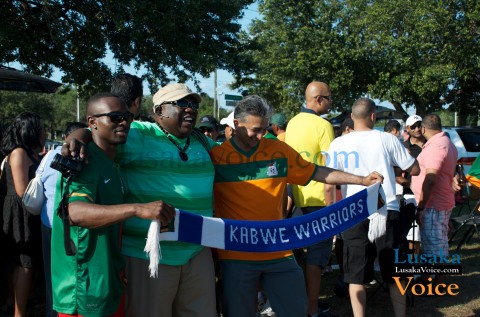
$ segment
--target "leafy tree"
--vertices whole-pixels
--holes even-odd
[[[207,115],[211,115],[215,117],[213,110],[214,103],[214,99],[207,94],[205,93],[201,93],[202,101],[199,108],[197,117],[197,121],[203,116]],[[217,118],[220,122],[220,119],[226,117],[228,114],[230,112],[223,108],[220,108],[219,113],[219,118]]]
[[[253,22],[249,32],[242,35],[242,40],[250,49],[242,52],[243,69],[236,74],[237,85],[243,85],[252,92],[264,95],[277,108],[296,113],[304,99],[303,95],[306,85],[313,80],[325,81],[331,86],[337,110],[348,108],[352,101],[362,95],[367,94],[371,97],[391,101],[399,111],[402,105],[415,106],[419,115],[442,109],[449,105],[452,110],[468,113],[476,111],[480,97],[480,47],[479,42],[480,2],[473,0],[439,1],[419,0],[323,0],[319,1],[263,0],[259,7],[264,19]]]
[[[367,70],[372,63],[370,54],[365,54],[361,44],[361,39],[350,36],[350,31],[345,26],[344,20],[349,18],[344,1],[337,0],[329,1],[293,1],[266,0],[261,2],[259,9],[264,18],[253,22],[249,34],[243,34],[242,40],[250,44],[250,50],[243,55],[248,68],[236,75],[237,83],[246,86],[250,93],[262,94],[277,108],[292,114],[298,111],[300,106],[304,101],[304,92],[307,85],[313,80],[320,80],[328,83],[332,90],[334,99],[334,107],[340,111],[344,110],[361,94],[367,90],[367,85],[373,81],[373,74]]]
[[[468,107],[478,103],[480,88],[480,51],[479,42],[480,4],[476,1],[465,0],[455,1],[371,1],[359,0],[350,3],[357,21],[356,28],[361,36],[366,38],[369,49],[375,57],[374,69],[378,77],[375,83],[371,85],[369,91],[373,96],[391,101],[397,108],[401,104],[415,106],[418,113],[424,114],[440,110],[447,104],[452,103],[451,109],[469,111]]]
[[[132,64],[138,69],[142,67],[148,72],[146,76],[153,92],[158,84],[164,84],[169,81],[168,72],[172,73],[181,83],[197,74],[208,75],[215,67],[232,70],[238,67],[235,53],[240,47],[237,37],[240,26],[237,21],[242,15],[241,10],[254,0],[165,0],[161,1],[101,0],[58,0],[46,1],[4,0],[1,5],[0,16],[0,62],[11,62],[16,61],[26,66],[27,71],[37,74],[50,76],[54,67],[64,72],[63,82],[80,85],[82,94],[91,95],[93,91],[106,90],[111,74],[109,66],[102,60],[109,49],[118,63],[117,68]]]
[[[64,130],[65,125],[69,122],[77,121],[76,108],[76,91],[69,87],[65,87],[55,94],[28,93],[22,92],[10,92],[0,91],[0,116],[3,130],[13,121],[14,117],[23,112],[33,112],[39,114],[42,118],[49,138],[55,138],[59,139],[61,137],[60,133]],[[81,100],[80,115],[80,120],[85,122],[85,100]]]

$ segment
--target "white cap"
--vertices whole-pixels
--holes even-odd
[[[157,91],[153,97],[153,102],[154,106],[160,105],[165,102],[170,101],[177,101],[189,96],[199,103],[202,101],[201,96],[195,93],[186,85],[182,83],[175,83],[173,84],[169,84],[161,88]],[[153,111],[155,112],[155,106]]]
[[[422,122],[422,120],[423,122],[422,117],[421,117],[417,115],[413,115],[409,117],[408,118],[406,121],[406,126],[410,126],[416,123],[417,122]]]
[[[223,125],[227,125],[231,127],[233,129],[235,129],[234,122],[234,112],[232,112],[225,118],[223,118],[220,120],[220,124]]]

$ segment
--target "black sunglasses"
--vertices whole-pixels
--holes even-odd
[[[326,96],[318,95],[313,98],[318,102],[321,102],[317,99],[321,98],[324,98],[330,101],[332,101],[333,100],[331,94],[330,96]]]
[[[418,128],[419,129],[421,129],[422,125],[421,123],[417,123],[419,124],[414,124],[410,126],[410,128],[412,131]]]
[[[116,112],[112,112],[99,114],[93,115],[91,116],[98,118],[98,117],[107,116],[109,117],[112,123],[116,123],[117,124],[122,122],[125,121],[129,123],[131,123],[132,122],[134,118],[134,114],[128,111],[124,113]]]
[[[199,128],[203,133],[208,132],[210,133],[213,132],[214,129],[213,129],[209,127],[208,127],[203,126]]]
[[[177,101],[172,101],[164,102],[164,104],[171,104],[181,108],[191,108],[197,110],[199,107],[199,103],[195,101],[179,100]]]

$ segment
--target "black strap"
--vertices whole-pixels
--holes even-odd
[[[68,256],[76,255],[76,249],[75,245],[70,236],[70,227],[71,227],[69,214],[68,211],[68,204],[69,188],[71,181],[71,175],[66,178],[64,185],[62,183],[61,191],[62,199],[57,209],[57,213],[60,217],[62,221],[64,229],[64,245],[65,251]]]
[[[207,152],[208,153],[210,152],[211,148],[211,147],[207,138],[198,128],[194,128],[192,131],[192,135],[200,142]]]

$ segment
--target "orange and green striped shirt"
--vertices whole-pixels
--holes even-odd
[[[212,161],[215,167],[214,196],[215,212],[217,217],[240,220],[278,220],[283,218],[283,194],[288,183],[306,185],[315,173],[316,165],[305,160],[292,148],[285,143],[278,140],[262,138],[258,146],[247,153],[243,152],[235,143],[235,137],[219,146],[212,148],[211,153]],[[219,258],[225,260],[238,260],[257,261],[281,259],[292,255],[292,251],[286,251],[262,253],[219,250]]]

